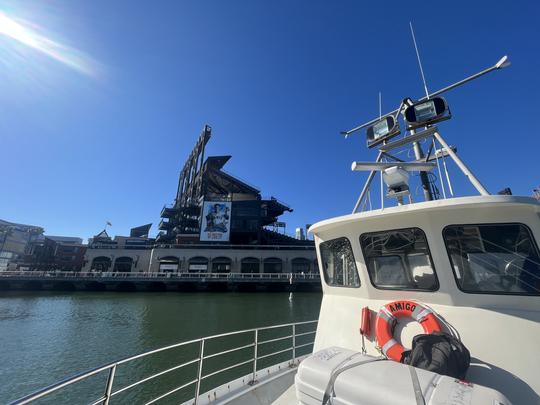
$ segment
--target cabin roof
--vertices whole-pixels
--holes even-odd
[[[511,205],[527,205],[536,207],[540,212],[540,204],[536,199],[531,197],[500,195],[490,195],[488,196],[478,196],[453,198],[422,202],[367,211],[336,217],[318,222],[313,225],[309,228],[309,232],[316,233],[327,231],[348,223],[366,219],[387,218],[391,216],[406,213],[418,213],[444,209],[453,210],[458,210],[461,208],[469,208],[473,205],[484,206],[502,205],[506,206]],[[459,217],[459,212],[453,215]]]

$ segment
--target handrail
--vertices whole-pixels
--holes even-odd
[[[263,341],[259,341],[259,344],[264,344],[279,341],[287,339],[289,339],[294,335],[287,335],[287,336],[275,338],[276,339],[271,339]]]
[[[135,245],[120,245],[96,244],[91,246],[87,246],[87,249],[92,250],[96,249],[113,250],[117,249],[136,250],[167,249],[196,249],[200,248],[211,249],[217,249],[240,250],[244,249],[249,250],[314,250],[314,244],[307,244],[310,240],[305,240],[306,244],[290,245],[285,244],[277,245],[268,244],[264,245],[256,244],[234,245],[228,245],[212,243],[200,244],[201,243],[188,244],[190,243],[181,244],[159,243]],[[291,234],[286,236],[294,238]]]
[[[297,327],[303,325],[316,326],[318,320],[289,323],[222,333],[186,341],[151,350],[106,364],[75,375],[14,401],[9,405],[19,405],[28,404],[102,372],[108,371],[104,394],[94,401],[91,405],[108,405],[111,397],[125,392],[141,384],[192,364],[198,364],[198,375],[196,379],[185,382],[171,390],[162,394],[146,403],[151,404],[165,397],[190,386],[196,384],[195,390],[194,403],[197,404],[200,393],[201,381],[218,374],[253,362],[250,385],[257,384],[256,378],[259,360],[287,352],[292,350],[292,354],[289,365],[293,366],[298,359],[297,354],[297,349],[313,345],[314,339],[297,345],[296,337],[315,334],[315,330],[306,332],[296,333]],[[198,355],[194,358],[178,365],[161,370],[156,373],[149,375],[123,387],[113,390],[114,379],[118,366],[147,356],[196,343],[199,343]],[[204,361],[210,358],[214,358],[237,351],[251,348],[253,346],[253,355],[249,360],[241,361],[236,363],[205,374],[203,373]],[[216,339],[249,333],[253,333],[252,343],[244,344],[222,351],[205,355],[206,343]],[[259,346],[265,344],[292,338],[291,345],[286,348],[259,355]],[[278,329],[280,328],[290,328],[292,334],[282,337],[263,340],[259,340],[261,332]]]
[[[169,395],[197,382],[197,380],[195,379],[190,381],[163,394],[155,398],[150,401],[145,403],[145,405],[149,405],[155,403],[160,400],[168,396]]]
[[[240,366],[251,362],[255,360],[255,358],[251,358],[248,360],[233,364],[233,365],[225,367],[225,368],[217,370],[211,373],[200,376],[201,380],[202,380],[220,373]]]
[[[188,365],[193,364],[200,360],[197,358],[165,370],[144,378],[143,379],[131,384],[111,393],[110,395],[111,397],[120,393],[128,390],[140,384],[151,380],[165,374],[184,367]]]
[[[285,349],[284,349],[274,352],[259,356],[258,359],[262,359],[265,358],[282,353],[286,352],[291,350],[291,348],[287,348]]]
[[[230,280],[247,279],[260,280],[264,279],[301,280],[309,280],[307,279],[319,280],[321,275],[317,272],[301,273],[242,273],[232,272],[226,273],[204,272],[99,272],[84,272],[62,271],[2,271],[0,274],[0,279],[18,278],[39,279],[47,280],[57,278],[80,279],[96,280],[103,279],[153,279],[162,281],[173,279],[226,279]]]
[[[231,353],[240,350],[251,347],[255,347],[253,346],[256,344],[252,343],[250,344],[235,348],[219,352],[204,356],[204,359],[206,359],[229,353]]]

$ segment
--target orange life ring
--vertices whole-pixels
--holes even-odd
[[[398,319],[407,317],[416,320],[423,328],[425,333],[428,334],[441,331],[441,327],[436,317],[432,311],[416,302],[402,300],[404,301],[395,301],[384,305],[380,310],[377,316],[375,328],[377,341],[383,352],[387,357],[399,362],[402,354],[405,349],[399,342],[394,339],[393,332]]]

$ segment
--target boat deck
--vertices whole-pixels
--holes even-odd
[[[294,384],[293,383],[275,402],[274,400],[273,405],[287,405],[299,403],[296,396],[296,392]]]
[[[238,405],[289,405],[298,403],[296,396],[294,381],[296,370],[291,370],[291,371],[283,374],[278,378],[272,379],[246,392],[242,395],[230,401],[231,402],[225,400],[223,403]]]

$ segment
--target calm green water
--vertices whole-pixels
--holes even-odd
[[[218,333],[274,324],[311,320],[318,318],[322,295],[318,293],[295,293],[290,301],[288,293],[112,293],[106,292],[92,293],[0,292],[0,400],[2,404],[55,382],[67,376],[120,358],[181,341]],[[152,359],[153,365],[140,363],[134,374],[147,376],[149,371],[168,366],[173,353]],[[72,397],[65,395],[47,403],[75,403]],[[168,382],[152,382],[152,390],[159,392]],[[93,394],[92,399],[102,395],[101,380],[94,383],[100,387],[97,396]],[[129,370],[123,370],[124,376],[128,382]],[[185,356],[179,354],[175,364]],[[179,376],[170,376],[171,383]]]

